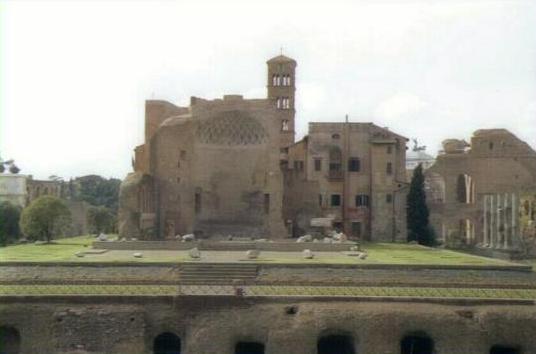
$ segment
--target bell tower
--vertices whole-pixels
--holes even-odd
[[[294,143],[295,135],[295,69],[297,65],[296,61],[283,55],[279,55],[267,61],[268,68],[267,83],[267,91],[268,99],[273,101],[279,113],[280,139],[280,147],[285,148]]]

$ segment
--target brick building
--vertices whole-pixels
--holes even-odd
[[[369,123],[311,123],[309,137],[295,144],[295,73],[296,63],[293,59],[280,55],[267,61],[267,99],[246,99],[238,95],[225,95],[223,99],[207,100],[193,96],[188,107],[179,107],[168,102],[151,100],[146,102],[145,117],[145,143],[135,148],[134,170],[123,182],[120,194],[119,230],[121,236],[154,239],[172,238],[177,234],[196,232],[201,238],[234,235],[275,238],[281,238],[306,230],[311,218],[334,215],[335,226],[371,240],[376,233],[381,240],[392,240],[403,235],[400,191],[405,181],[405,138]],[[296,174],[324,154],[325,162],[329,161],[329,146],[338,151],[339,170],[330,171],[323,179],[311,167],[301,180]],[[336,194],[347,207],[339,210],[330,204],[311,206],[310,199],[317,201],[320,194],[328,198]],[[348,170],[345,160],[351,158],[350,169],[362,163],[359,171]],[[353,205],[358,195],[363,205]],[[390,221],[381,225],[371,220],[386,220]],[[319,143],[327,149],[316,153]],[[340,135],[339,141],[332,141],[332,136]],[[313,144],[306,145],[310,138]]]

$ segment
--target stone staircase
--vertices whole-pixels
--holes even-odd
[[[232,284],[235,280],[247,282],[255,280],[258,273],[257,265],[253,264],[219,263],[184,263],[180,266],[179,277],[180,284],[214,285]]]

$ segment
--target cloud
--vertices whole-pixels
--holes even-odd
[[[378,104],[374,114],[375,116],[384,118],[388,120],[399,119],[405,119],[413,117],[423,111],[428,107],[428,103],[413,93],[400,92],[391,96]]]

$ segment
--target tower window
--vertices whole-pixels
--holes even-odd
[[[273,75],[272,78],[272,86],[277,86],[277,75]]]
[[[287,75],[287,86],[291,86],[291,76],[289,75]]]
[[[359,158],[350,158],[348,162],[348,170],[351,172],[359,172],[360,170],[360,162]]]
[[[284,131],[288,131],[289,129],[289,121],[285,119],[283,120],[282,121],[281,130]]]
[[[278,109],[281,109],[282,107],[282,98],[280,97],[277,98],[277,103],[276,105]]]

